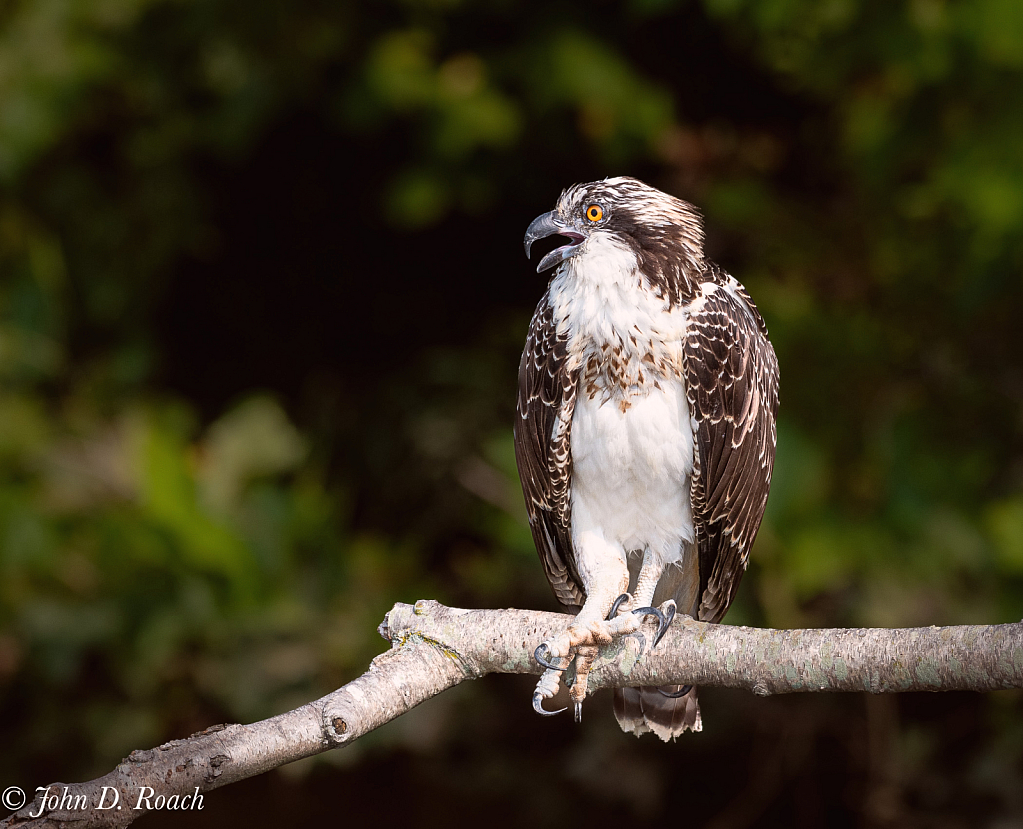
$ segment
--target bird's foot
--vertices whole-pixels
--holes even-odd
[[[633,597],[628,594],[624,594],[615,601],[608,618],[609,633],[613,636],[627,635],[639,629],[645,616],[651,615],[657,618],[658,624],[652,647],[656,647],[665,634],[676,614],[676,605],[673,599],[663,603],[660,608],[648,606],[642,607],[634,607],[635,601]]]
[[[568,668],[574,659],[580,646],[598,646],[610,644],[614,634],[612,626],[617,621],[595,620],[588,623],[575,622],[559,635],[541,643],[534,651],[534,657],[538,663],[549,670],[562,671]]]
[[[540,644],[533,654],[538,663],[547,669],[536,686],[533,697],[533,708],[544,716],[560,713],[566,709],[551,712],[543,709],[542,703],[556,694],[560,686],[560,674],[575,661],[575,678],[570,690],[570,697],[574,705],[576,722],[581,722],[581,707],[587,691],[588,674],[600,648],[611,643],[615,637],[631,634],[639,629],[644,618],[651,614],[659,620],[653,646],[658,644],[676,614],[675,602],[671,600],[664,603],[661,608],[643,607],[624,611],[621,607],[632,604],[633,598],[625,593],[613,605],[608,619],[570,625],[563,633]]]
[[[676,615],[676,606],[674,600],[669,600],[661,605],[659,609],[650,607],[640,608],[635,608],[635,599],[630,593],[623,593],[614,601],[607,617],[608,621],[626,614],[633,614],[641,617],[648,614],[656,615],[660,622],[655,636],[654,647],[658,644]]]
[[[659,642],[676,614],[675,601],[669,600],[659,608],[643,607],[620,613],[606,620],[595,620],[585,623],[575,622],[559,635],[543,642],[535,649],[534,656],[538,663],[549,670],[562,671],[568,668],[581,646],[601,647],[610,644],[616,636],[628,635],[639,629],[645,616],[652,615],[658,619],[658,626],[654,640],[654,647]],[[621,596],[615,603],[616,607],[632,599],[625,594],[625,601]],[[617,607],[611,609],[617,612]]]
[[[588,673],[601,645],[611,644],[613,634],[607,620],[597,620],[587,624],[573,623],[561,634],[540,644],[534,651],[535,660],[546,669],[534,690],[533,703],[534,710],[543,715],[553,715],[567,710],[548,711],[543,708],[543,701],[556,695],[561,685],[561,673],[575,662],[575,677],[569,692],[573,704],[575,721],[581,722],[582,702],[586,694]]]

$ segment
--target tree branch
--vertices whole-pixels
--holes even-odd
[[[176,740],[152,750],[135,751],[106,776],[81,784],[53,783],[32,802],[0,823],[0,827],[105,827],[124,826],[150,809],[201,808],[201,793],[349,743],[459,682],[493,673],[541,674],[532,649],[571,621],[566,615],[522,610],[461,610],[422,600],[414,606],[398,603],[378,629],[393,647],[373,660],[366,673],[329,695],[287,713],[250,725],[216,726],[184,740]],[[646,652],[653,630],[652,625],[602,650],[591,671],[589,689],[630,685],[698,684],[745,688],[761,695],[806,691],[868,691],[874,693],[908,691],[991,690],[1023,687],[1023,624],[898,629],[771,630],[708,624],[686,618],[677,620],[654,652]]]

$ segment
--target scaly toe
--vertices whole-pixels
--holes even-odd
[[[604,646],[608,645],[613,641],[613,637],[606,621],[599,621],[592,623],[589,627],[589,632],[593,645],[598,646]],[[585,647],[585,645],[580,645],[580,647]]]

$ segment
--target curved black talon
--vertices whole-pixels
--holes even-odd
[[[582,722],[582,703],[577,701],[574,705],[574,720],[577,724]]]
[[[630,593],[624,593],[616,598],[606,618],[609,621],[615,618],[619,609],[625,602],[631,599]]]
[[[541,650],[545,650],[550,655],[550,650],[546,643],[542,643],[534,650],[534,657],[539,664],[548,669],[559,671],[564,671],[566,668],[554,664],[548,660],[545,656],[541,655]]]
[[[659,628],[654,640],[653,647],[656,647],[667,631],[676,615],[676,608],[673,601],[669,605],[666,617],[662,619],[663,625]]]
[[[662,688],[658,688],[659,692],[664,696],[670,698],[679,698],[690,692],[694,686],[690,684],[690,685],[683,685],[679,691],[673,693],[665,692]]]
[[[658,620],[658,627],[652,647],[656,647],[667,631],[676,614],[676,610],[673,601],[668,608],[668,613],[667,618],[658,608],[650,607],[643,607],[632,611],[632,613],[642,615],[654,615]]]
[[[533,696],[533,709],[539,714],[543,716],[554,716],[564,712],[568,709],[566,708],[559,709],[555,711],[547,711],[542,707],[543,698],[539,692],[535,692]]]
[[[649,615],[655,616],[658,620],[658,630],[655,639],[655,645],[662,634],[662,631],[666,629],[667,623],[663,614],[658,608],[652,607],[642,607],[632,611],[633,614],[644,616]]]

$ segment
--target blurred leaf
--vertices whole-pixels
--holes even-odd
[[[1006,571],[1016,574],[1023,574],[1023,498],[1016,497],[990,506],[987,511],[987,525],[994,541],[999,563]]]

